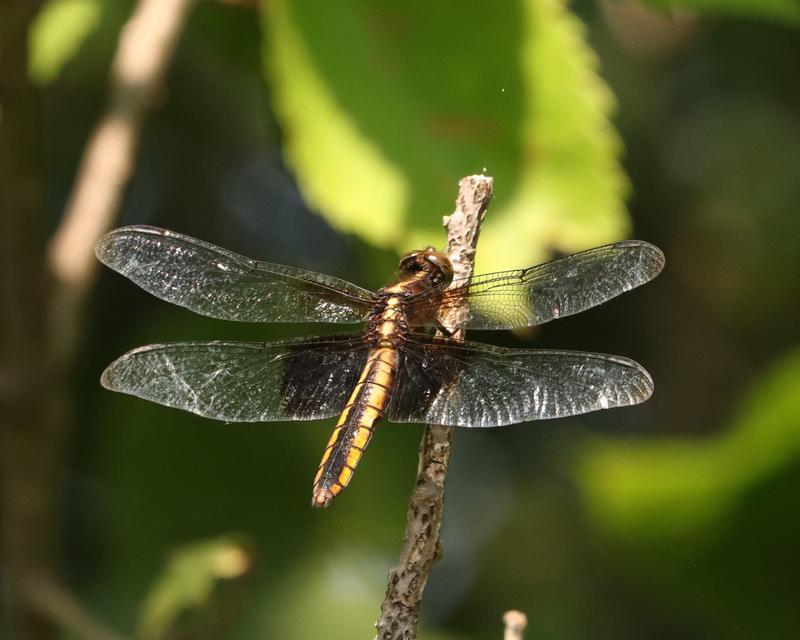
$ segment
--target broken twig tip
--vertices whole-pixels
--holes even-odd
[[[524,632],[528,622],[527,617],[523,612],[516,610],[508,610],[503,616],[503,620],[505,627],[504,640],[523,640]]]

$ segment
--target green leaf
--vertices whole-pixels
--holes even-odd
[[[63,68],[77,53],[87,38],[92,34],[99,24],[103,8],[101,0],[50,0],[40,11],[31,27],[30,36],[29,73],[33,82],[40,85],[49,84],[57,78]]]
[[[720,436],[704,440],[665,439],[633,444],[613,440],[600,442],[590,447],[581,465],[580,479],[589,509],[598,525],[608,534],[617,539],[647,541],[672,547],[678,544],[684,552],[689,544],[707,544],[721,531],[738,504],[752,493],[756,486],[768,480],[800,456],[800,431],[797,417],[800,413],[800,348],[779,361],[750,392],[733,423]]]
[[[499,225],[486,225],[481,237],[481,253],[493,256],[509,252],[514,255],[525,252],[525,248],[538,243],[540,252],[531,255],[532,261],[545,257],[544,251],[555,246],[565,252],[618,239],[629,231],[623,202],[629,193],[629,183],[618,163],[623,144],[608,119],[615,105],[613,94],[596,73],[598,59],[586,43],[584,25],[558,0],[531,0],[525,4],[526,33],[522,43],[522,72],[527,94],[525,116],[519,131],[523,155],[515,195],[503,210]]]
[[[278,0],[266,4],[265,27],[267,34],[266,68],[277,114],[284,131],[286,156],[309,203],[340,230],[356,234],[378,246],[400,250],[423,244],[442,244],[441,215],[450,213],[459,178],[484,170],[496,179],[496,200],[484,226],[478,259],[484,269],[526,265],[540,259],[554,246],[569,250],[621,237],[628,229],[623,201],[629,187],[618,162],[622,144],[608,121],[614,98],[596,74],[597,60],[586,43],[582,26],[561,0],[522,0],[518,3],[497,3],[485,11],[466,10],[461,4],[394,0],[377,6],[364,0],[329,3]]]
[[[165,637],[181,616],[189,612],[207,607],[219,583],[239,578],[249,572],[253,561],[246,544],[236,537],[227,536],[188,544],[173,552],[163,573],[158,579],[143,603],[138,636],[146,640],[155,640]]]
[[[800,4],[795,0],[638,0],[643,4],[661,10],[675,10],[679,9],[690,10],[712,14],[728,14],[771,19],[800,26]]]

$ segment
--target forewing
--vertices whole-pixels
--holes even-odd
[[[314,337],[271,343],[225,342],[195,342],[156,344],[134,349],[116,360],[102,373],[101,382],[106,388],[140,397],[167,406],[185,410],[209,418],[233,422],[255,422],[321,419],[340,414],[366,361],[367,346],[359,336],[336,337]]]
[[[597,410],[638,404],[649,398],[653,390],[653,382],[647,371],[634,361],[619,356],[569,351],[515,350],[468,342],[460,344],[440,339],[418,335],[407,341],[402,349],[395,386],[387,411],[389,419],[396,422],[414,422],[466,427],[492,427],[528,421],[571,416]]]
[[[338,278],[301,269],[252,260],[202,241],[169,231],[147,226],[130,226],[115,230],[105,235],[96,245],[96,254],[99,260],[155,296],[203,315],[222,319],[247,322],[314,322],[349,323],[363,321],[373,303],[372,293]]]
[[[411,316],[426,324],[436,324],[436,318],[447,317],[451,309],[467,307],[467,315],[463,327],[469,329],[508,329],[542,324],[557,318],[575,314],[600,304],[653,279],[664,267],[664,255],[657,247],[641,241],[625,241],[592,249],[526,269],[481,275],[468,279],[460,287],[457,281],[447,290],[433,290],[419,294],[406,304]]]

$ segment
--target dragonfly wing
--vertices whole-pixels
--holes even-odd
[[[564,417],[602,409],[633,405],[645,401],[653,392],[653,381],[647,371],[634,361],[619,356],[569,351],[515,350],[468,342],[461,344],[417,334],[403,346],[395,386],[387,411],[388,419],[398,422],[415,422],[467,427],[494,427],[526,421]]]
[[[131,226],[117,229],[105,235],[96,245],[96,254],[99,260],[157,297],[209,317],[246,322],[318,322],[345,323],[362,322],[373,304],[373,293],[338,278],[301,269],[252,260],[202,241],[169,231],[147,226]]]
[[[322,419],[340,414],[366,362],[368,347],[360,336],[305,338],[272,343],[222,342],[194,342],[155,344],[134,349],[116,360],[102,373],[101,382],[106,388],[136,396],[167,406],[185,410],[209,418],[233,422],[255,422]]]
[[[466,306],[468,314],[463,326],[468,329],[509,329],[542,324],[557,318],[575,314],[600,304],[653,279],[664,267],[664,255],[657,247],[642,241],[631,240],[595,248],[526,269],[474,276],[460,284],[456,281],[446,290],[423,292],[407,303],[407,307],[412,317],[422,318],[424,324],[435,324],[435,317],[445,317],[451,309]]]

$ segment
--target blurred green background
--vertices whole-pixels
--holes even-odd
[[[374,289],[391,279],[398,254],[425,243],[443,245],[441,216],[451,212],[459,178],[482,171],[495,178],[495,196],[478,247],[479,271],[526,266],[549,257],[630,236],[662,247],[668,266],[656,281],[601,308],[519,335],[472,335],[494,343],[621,353],[645,364],[657,383],[654,397],[642,406],[570,419],[456,433],[443,528],[444,554],[426,590],[421,638],[458,640],[500,637],[502,612],[515,607],[529,614],[528,638],[786,638],[800,635],[800,521],[795,512],[800,484],[800,88],[800,6],[793,0],[720,0],[437,2],[387,0],[226,2],[206,0],[194,6],[167,76],[165,95],[145,127],[133,178],[115,224],[153,224],[194,236],[255,258],[321,270]],[[92,295],[71,387],[73,426],[59,474],[59,572],[87,608],[123,635],[156,638],[368,638],[401,540],[422,427],[383,424],[350,486],[326,512],[309,508],[311,482],[333,422],[227,426],[103,390],[97,381],[104,366],[130,347],[153,342],[218,338],[264,340],[319,331],[319,327],[244,325],[208,320],[154,299],[105,269]],[[49,0],[31,25],[30,76],[42,92],[43,222],[57,228],[87,137],[103,108],[109,62],[133,3],[116,0]],[[244,580],[214,582],[208,555],[241,543],[256,560]]]

